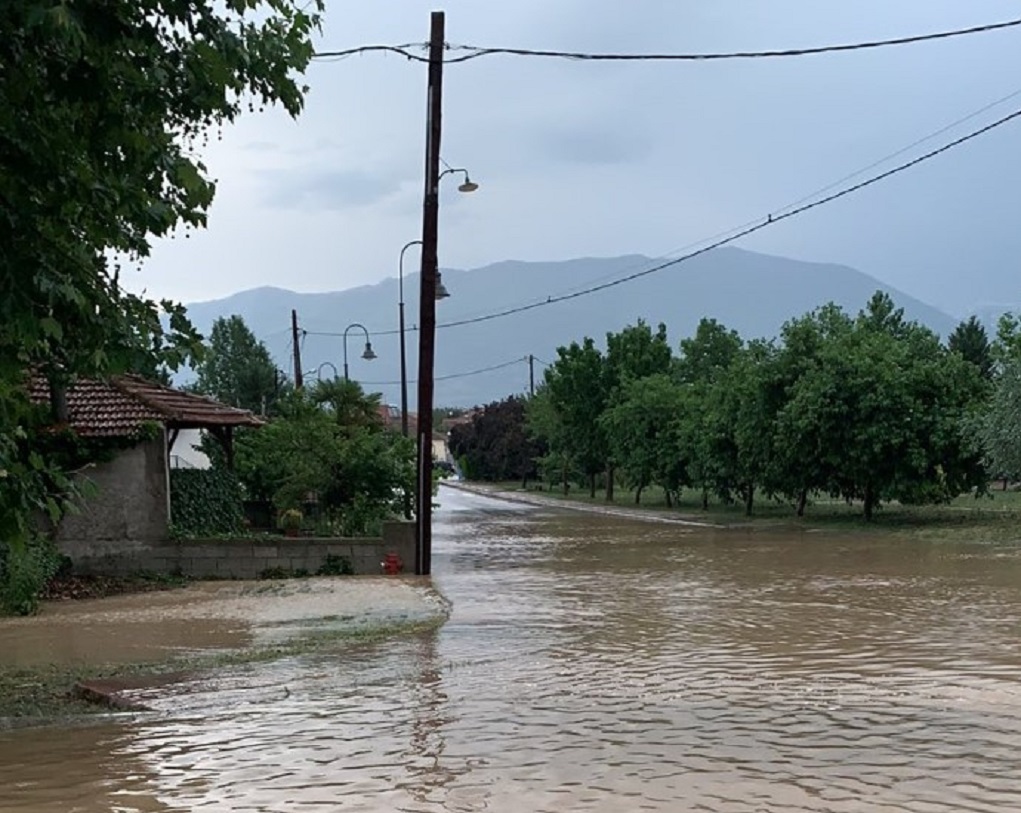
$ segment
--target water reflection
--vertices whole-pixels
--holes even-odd
[[[0,788],[16,787],[8,810],[177,810],[628,811],[632,810],[777,811],[1000,811],[1021,808],[1021,546],[901,543],[847,537],[740,535],[541,511],[444,493],[444,508],[437,513],[435,581],[454,603],[454,614],[439,634],[273,663],[175,687],[150,699],[155,716],[58,737],[41,730],[0,736]]]

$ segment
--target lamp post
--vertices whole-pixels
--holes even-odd
[[[400,346],[401,390],[401,403],[402,433],[406,438],[409,434],[408,425],[406,354],[404,306],[403,283],[403,264],[405,252],[412,246],[424,244],[422,240],[414,240],[405,244],[401,250],[399,260],[399,324]],[[451,173],[463,173],[464,181],[458,186],[458,190],[463,193],[469,193],[478,190],[478,184],[471,180],[467,170],[463,168],[448,168],[438,176],[437,182],[445,175]],[[441,274],[437,268],[434,298],[438,301],[450,297],[449,293],[442,281]]]
[[[401,399],[401,421],[402,433],[404,437],[408,437],[408,411],[405,330],[403,283],[403,263],[406,250],[415,245],[422,245],[422,240],[415,240],[409,242],[402,247],[399,259],[399,321],[400,355]]]
[[[317,380],[321,380],[321,373],[323,368],[329,366],[333,371],[333,376],[335,380],[338,376],[338,371],[336,366],[331,362],[327,361],[322,363],[317,367],[315,371]]]
[[[372,348],[369,334],[366,328],[359,323],[353,323],[345,329],[343,336],[344,362],[344,377],[345,381],[349,381],[349,375],[347,345],[348,332],[353,328],[361,329],[365,336],[365,346],[361,357],[366,360],[372,360],[377,357]]]

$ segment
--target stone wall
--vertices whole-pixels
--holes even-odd
[[[86,574],[125,575],[143,571],[168,574],[177,573],[196,578],[254,579],[268,571],[304,571],[313,575],[326,562],[327,556],[346,558],[356,575],[380,574],[385,555],[396,552],[403,564],[403,573],[413,573],[415,557],[415,526],[411,522],[384,523],[382,538],[288,538],[272,537],[244,539],[164,541],[148,546],[75,558],[75,571]]]
[[[77,478],[90,494],[77,511],[63,518],[53,533],[61,552],[75,560],[93,558],[144,550],[165,540],[168,533],[170,509],[166,438],[163,431],[157,437],[120,452],[112,461],[98,464],[85,470]]]

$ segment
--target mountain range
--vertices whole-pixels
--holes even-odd
[[[439,406],[471,406],[529,390],[529,355],[533,356],[536,385],[541,379],[543,365],[555,359],[557,347],[590,335],[603,347],[606,334],[643,319],[652,325],[666,323],[672,345],[692,334],[701,317],[712,317],[749,339],[775,337],[784,322],[831,301],[856,314],[877,289],[888,292],[909,318],[925,324],[945,338],[958,322],[954,317],[851,267],[800,261],[725,246],[672,267],[587,295],[546,305],[547,298],[582,290],[654,267],[659,261],[639,255],[546,262],[505,261],[471,270],[443,269],[443,281],[452,296],[437,303],[436,376],[435,404]],[[189,315],[198,329],[206,334],[217,317],[239,314],[267,346],[281,369],[292,372],[291,310],[296,309],[301,333],[300,345],[303,371],[328,377],[343,372],[344,330],[354,323],[366,326],[377,359],[362,360],[365,336],[357,327],[348,329],[347,349],[350,375],[392,404],[399,404],[398,280],[389,278],[377,284],[334,292],[300,293],[280,288],[254,288],[222,299],[188,304]],[[410,409],[415,409],[418,335],[418,274],[406,274],[404,284]],[[543,304],[514,314],[488,319],[479,317],[535,303]],[[465,320],[470,324],[443,327],[444,323]]]

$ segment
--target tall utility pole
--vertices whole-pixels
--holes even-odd
[[[303,386],[303,378],[301,364],[298,321],[296,310],[292,309],[291,317],[292,327],[293,359],[295,389],[300,390]]]
[[[529,371],[529,378],[530,396],[534,396],[535,392],[534,373],[534,356],[530,353],[528,357]]]
[[[416,573],[422,575],[431,574],[432,530],[432,449],[434,374],[436,282],[438,266],[438,226],[442,93],[445,17],[444,12],[431,12],[431,23],[427,96],[427,126],[420,285],[417,450],[418,465],[416,519],[417,528]]]

